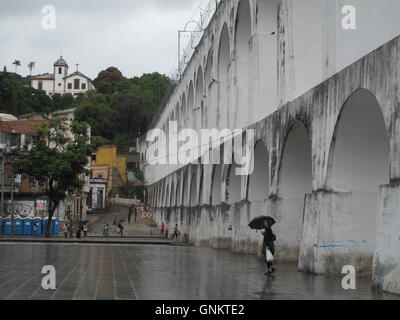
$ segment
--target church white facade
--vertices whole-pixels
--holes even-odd
[[[62,56],[54,63],[54,72],[51,74],[47,74],[36,76],[31,78],[31,86],[36,89],[45,91],[47,95],[60,94],[64,94],[69,93],[75,96],[80,93],[84,93],[90,90],[94,90],[94,86],[91,79],[78,71],[68,74],[69,66]]]

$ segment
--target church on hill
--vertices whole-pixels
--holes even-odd
[[[84,93],[90,90],[94,90],[93,82],[90,78],[86,76],[78,70],[78,63],[77,66],[77,70],[69,75],[69,67],[67,62],[61,56],[54,64],[54,72],[32,77],[31,80],[31,86],[36,89],[45,91],[47,95],[52,95],[57,93],[62,94],[69,93],[75,96],[80,93]]]

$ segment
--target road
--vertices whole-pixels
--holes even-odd
[[[137,220],[135,223],[135,218],[133,214],[131,217],[131,223],[128,222],[128,208],[120,206],[114,206],[109,214],[95,214],[90,216],[91,224],[92,236],[101,235],[103,230],[104,224],[108,222],[111,232],[113,222],[115,219],[117,223],[121,220],[125,221],[124,222],[124,236],[129,237],[160,237],[159,230],[154,222],[145,218],[140,215],[137,216]],[[109,234],[112,236],[116,236],[118,235],[112,232]]]
[[[166,300],[236,299],[253,300],[302,299],[398,299],[399,297],[370,290],[370,277],[357,277],[357,291],[344,291],[341,287],[341,277],[336,275],[326,276],[316,276],[298,272],[295,264],[277,265],[278,271],[275,276],[268,278],[262,275],[264,265],[253,256],[236,255],[227,251],[193,247],[171,246],[63,244],[0,243],[0,299],[67,300],[118,300],[151,300],[155,299]],[[53,265],[56,270],[56,291],[45,291],[41,286],[42,276],[41,271],[44,265]]]

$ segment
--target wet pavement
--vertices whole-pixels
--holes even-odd
[[[374,291],[370,288],[370,277],[365,276],[357,278],[357,291],[344,291],[341,287],[341,277],[336,275],[326,276],[316,276],[298,272],[295,264],[277,265],[278,271],[274,276],[269,278],[262,275],[264,265],[253,256],[236,255],[226,251],[192,247],[156,246],[61,244],[23,244],[1,243],[0,248],[0,299],[67,300],[80,299],[84,300],[101,299],[179,300],[237,300],[315,299],[400,299],[400,297]],[[52,291],[44,291],[41,286],[42,276],[41,271],[44,265],[53,265],[56,269],[57,290]]]

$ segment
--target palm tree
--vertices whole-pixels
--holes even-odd
[[[35,67],[36,62],[35,64],[35,62],[30,62],[28,65],[28,67],[30,71],[30,77],[32,75],[32,71]]]
[[[20,65],[21,67],[21,61],[17,60],[16,60],[11,64],[15,65],[15,73],[17,73],[17,69]]]

